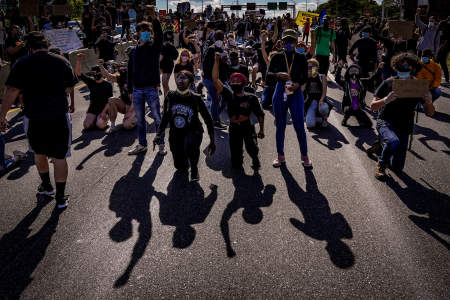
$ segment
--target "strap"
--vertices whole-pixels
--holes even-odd
[[[284,55],[285,59],[288,72],[289,75],[291,72],[292,67],[295,57],[295,52],[294,52],[292,61],[290,65],[289,65],[286,53],[284,51]]]

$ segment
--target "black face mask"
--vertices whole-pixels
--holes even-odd
[[[99,74],[94,74],[94,79],[98,81],[99,80],[103,78],[103,76],[100,72]]]
[[[232,90],[235,94],[237,93],[241,93],[243,90],[244,86],[241,84],[234,84],[230,85],[230,86]]]

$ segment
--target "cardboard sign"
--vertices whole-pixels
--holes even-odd
[[[429,88],[429,84],[428,80],[424,79],[393,79],[393,91],[397,94],[398,98],[422,98],[427,92]]]
[[[44,35],[46,39],[50,42],[51,46],[57,47],[61,49],[62,53],[68,53],[83,47],[83,45],[78,36],[76,31],[67,29],[56,29],[52,30],[48,30],[44,31]]]
[[[391,37],[404,40],[408,40],[412,38],[413,36],[414,25],[413,22],[402,21],[398,21],[390,20],[392,21],[388,21],[389,31],[389,33],[390,37]]]
[[[302,27],[303,27],[305,21],[306,23],[307,19],[310,19],[311,22],[314,18],[318,18],[320,14],[308,12],[303,11],[299,11],[297,15],[296,22],[296,24]]]
[[[70,15],[72,9],[70,5],[52,5],[52,14],[56,16],[61,16]]]
[[[195,21],[196,20],[188,19],[183,19],[183,21],[184,27],[188,29],[189,30],[193,30],[196,26],[197,25]]]
[[[81,66],[81,73],[85,73],[90,71],[92,67],[98,64],[98,57],[94,50],[95,49],[89,49],[83,48],[85,49],[80,49],[69,53],[69,60],[73,68],[75,69],[77,58],[77,54],[80,53],[86,54],[82,61]]]
[[[20,16],[24,17],[33,16],[39,16],[39,0],[21,0],[19,6],[19,12]]]

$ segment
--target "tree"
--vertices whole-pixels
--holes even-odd
[[[371,17],[372,16],[381,16],[381,7],[376,1],[372,0],[329,0],[329,1],[320,5],[317,10],[319,12],[325,9],[328,15],[334,17],[338,16],[342,17],[346,17],[353,20],[357,19],[365,13],[369,13]],[[401,1],[399,0],[389,0],[392,1]],[[336,8],[337,10],[337,16],[336,13]]]
[[[72,17],[73,19],[77,19],[81,18],[83,10],[83,7],[85,4],[83,0],[68,0],[67,3],[67,4],[71,6],[72,12]]]

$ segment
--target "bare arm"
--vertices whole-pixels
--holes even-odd
[[[222,93],[223,89],[223,84],[219,78],[219,62],[221,55],[222,54],[216,54],[215,58],[215,62],[213,67],[212,76],[213,81],[218,93]]]
[[[99,61],[98,65],[99,65],[102,75],[106,77],[108,81],[115,82],[117,83],[117,77],[114,75],[108,72],[104,66],[102,62]]]

